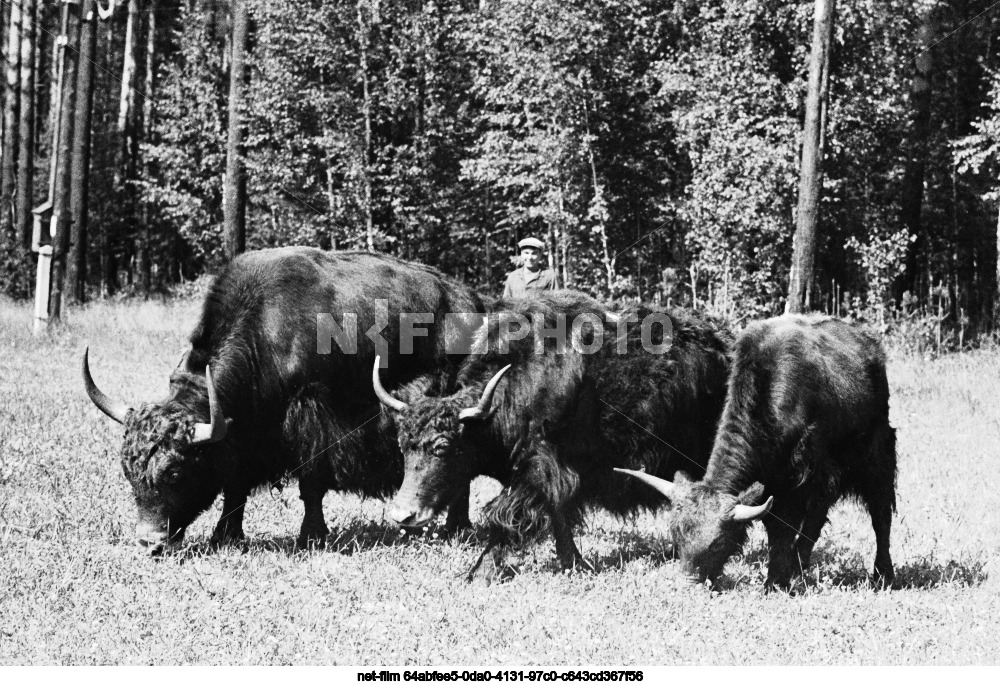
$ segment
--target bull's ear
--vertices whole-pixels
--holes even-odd
[[[684,471],[678,470],[674,476],[674,482],[676,483],[689,484],[693,482],[692,478]]]
[[[738,503],[749,506],[755,506],[762,500],[765,489],[763,485],[759,482],[754,482],[753,484],[740,493],[737,497]]]
[[[768,497],[766,501],[761,504],[755,504],[763,498],[764,486],[757,481],[737,496],[737,502],[731,513],[731,520],[738,522],[748,522],[760,519],[771,510],[773,502],[773,497]]]

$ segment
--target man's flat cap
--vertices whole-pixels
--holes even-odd
[[[518,246],[520,248],[534,248],[540,250],[544,250],[545,245],[542,241],[536,238],[532,237],[528,237],[519,241]]]

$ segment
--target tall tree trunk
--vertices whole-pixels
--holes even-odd
[[[61,318],[67,263],[69,252],[71,231],[70,202],[70,159],[72,148],[77,61],[79,44],[79,6],[75,4],[65,4],[67,45],[62,54],[63,65],[62,92],[59,116],[59,136],[53,202],[52,274],[49,307],[50,320],[57,320]]]
[[[80,49],[77,79],[72,148],[70,207],[71,211],[73,239],[70,258],[67,267],[67,278],[66,299],[71,302],[84,302],[86,294],[88,239],[88,200],[91,145],[91,120],[93,105],[93,85],[95,69],[95,55],[97,32],[97,19],[94,0],[84,0],[81,8]]]
[[[372,108],[370,90],[368,57],[371,23],[371,17],[366,17],[362,6],[367,6],[367,2],[359,1],[357,6],[358,18],[361,69],[363,92],[363,110],[365,133],[364,150],[362,156],[362,173],[364,189],[364,213],[365,217],[367,250],[371,251],[375,250],[374,237],[372,197],[372,181],[371,177],[372,163]]]
[[[819,215],[819,204],[822,186],[822,143],[824,135],[824,111],[827,94],[825,86],[828,82],[826,74],[829,68],[829,59],[836,0],[816,0],[815,7],[813,39],[803,135],[799,190],[795,233],[793,241],[793,254],[786,311],[796,313],[808,311],[810,307],[816,244],[816,231]]]
[[[7,35],[9,14],[4,12],[5,5],[0,1],[0,53],[5,54],[4,49],[7,44]],[[2,114],[0,114],[0,155],[2,154],[5,138],[5,132],[2,126]],[[6,94],[3,88],[0,88],[0,113],[3,111],[6,100]]]
[[[921,216],[924,197],[924,181],[930,131],[932,90],[933,58],[932,48],[936,40],[937,30],[937,14],[932,7],[925,13],[918,31],[918,46],[920,51],[915,60],[915,71],[910,92],[911,120],[910,134],[901,197],[902,222],[908,231],[916,239],[907,246],[905,274],[902,282],[904,289],[916,295],[918,291],[921,272],[919,260],[927,240],[923,234]]]
[[[15,206],[16,227],[20,234],[21,245],[26,249],[30,246],[33,220],[32,216],[35,138],[35,110],[34,106],[37,21],[37,7],[36,0],[24,0],[23,9],[22,35],[20,49],[20,87],[19,148]]]
[[[599,184],[593,147],[593,137],[590,130],[589,115],[590,104],[589,97],[585,97],[583,109],[586,133],[585,140],[593,187],[594,197],[592,203],[591,216],[597,221],[597,228],[601,237],[602,253],[602,262],[605,268],[606,284],[609,298],[614,296],[615,268],[616,270],[615,258],[610,254],[607,226],[607,212],[602,184]]]
[[[361,82],[365,123],[365,149],[361,156],[361,173],[364,190],[365,235],[369,253],[375,251],[375,227],[372,208],[372,103],[368,64],[368,50],[370,46],[372,17],[365,17],[363,6],[371,9],[367,2],[358,1],[358,43],[361,49]]]
[[[992,308],[992,323],[995,330],[1000,322],[1000,210],[998,213],[996,231],[996,251],[997,257],[995,271],[995,281]]]
[[[246,236],[246,171],[242,157],[245,125],[243,121],[247,83],[246,55],[249,29],[249,18],[246,0],[232,0],[232,55],[230,63],[227,162],[224,192],[224,228],[226,257],[230,261],[245,250]]]
[[[35,6],[34,41],[34,89],[33,102],[34,116],[33,127],[35,138],[34,158],[38,159],[41,152],[43,141],[44,122],[47,116],[44,105],[44,93],[47,86],[45,75],[47,48],[47,42],[53,38],[51,32],[41,30],[47,13],[47,4],[41,0],[36,0]]]
[[[116,171],[114,188],[121,198],[124,239],[120,246],[124,248],[130,245],[129,240],[134,239],[136,223],[136,210],[134,182],[137,174],[137,163],[138,147],[137,141],[138,117],[136,102],[137,96],[136,92],[139,50],[139,36],[141,29],[140,0],[129,0],[126,22],[126,30],[117,129],[119,133],[120,154],[119,165]],[[128,282],[131,282],[131,265]]]
[[[14,198],[17,175],[18,140],[20,80],[20,70],[19,66],[22,16],[22,0],[11,0],[6,44],[4,53],[6,65],[5,93],[2,124],[3,130],[2,162],[0,162],[0,245],[7,250],[12,250],[18,242],[19,236],[15,226]]]
[[[143,109],[142,140],[146,142],[150,141],[153,124],[154,106],[155,43],[156,37],[156,20],[157,0],[149,0],[147,12],[147,31]],[[138,289],[147,298],[152,288],[152,270],[153,254],[151,218],[149,203],[144,202],[142,208],[142,219],[140,223],[139,240],[137,253],[138,261]],[[144,172],[148,170],[144,161]]]
[[[136,81],[138,61],[138,44],[140,15],[139,0],[129,0],[126,27],[126,32],[118,118],[117,123],[118,129],[121,133],[121,144],[123,152],[123,160],[122,164],[123,176],[127,176],[127,168],[129,161],[129,151],[134,131],[130,130],[134,117],[136,98]]]
[[[108,211],[106,219],[101,222],[100,229],[100,249],[101,291],[103,295],[108,296],[115,294],[119,287],[118,272],[118,260],[115,241],[115,237],[119,231],[112,219],[112,213]],[[115,27],[113,21],[107,21],[107,30],[105,44],[106,64],[112,64],[116,58],[115,45]],[[118,193],[121,173],[121,167],[116,157],[113,162],[115,164],[113,193]],[[108,74],[113,82],[118,85],[123,85],[116,76]]]

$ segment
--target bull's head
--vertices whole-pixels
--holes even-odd
[[[138,511],[137,542],[151,553],[157,554],[182,539],[185,529],[199,514],[210,506],[222,488],[217,449],[211,447],[225,438],[230,421],[223,416],[210,370],[206,365],[205,376],[209,422],[202,422],[205,397],[189,388],[174,392],[169,400],[160,404],[142,404],[136,409],[107,396],[96,386],[89,369],[88,350],[84,351],[82,364],[83,376],[88,396],[101,411],[125,427],[121,460],[124,473],[132,486]]]
[[[670,501],[672,510],[670,526],[675,550],[685,572],[701,581],[708,579],[715,580],[721,573],[728,559],[739,552],[746,540],[749,527],[752,522],[761,518],[771,509],[774,497],[768,497],[764,504],[754,504],[761,500],[765,488],[759,483],[755,483],[737,495],[726,494],[702,482],[693,482],[682,472],[677,472],[673,482],[662,479],[643,472],[616,468],[615,470],[638,479],[654,488]]]
[[[379,376],[380,357],[376,357],[372,377],[374,390],[381,403],[391,410],[396,424],[399,445],[404,458],[405,473],[402,486],[386,509],[386,517],[397,525],[405,527],[420,527],[426,524],[452,501],[458,492],[475,476],[468,431],[473,430],[489,417],[493,396],[501,379],[510,367],[506,366],[497,372],[485,386],[477,402],[471,407],[470,388],[447,397],[414,397],[409,404],[393,396],[382,386]]]

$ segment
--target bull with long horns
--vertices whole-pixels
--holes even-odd
[[[489,545],[469,573],[469,580],[480,576],[488,581],[511,572],[506,555],[515,547],[552,533],[559,562],[565,568],[589,566],[574,543],[573,532],[587,507],[599,507],[620,515],[664,504],[654,492],[612,472],[614,467],[641,469],[669,478],[680,468],[701,474],[708,459],[725,394],[730,334],[719,324],[676,311],[666,312],[643,309],[615,313],[579,292],[563,291],[524,300],[500,301],[477,333],[473,353],[461,364],[455,393],[436,395],[423,378],[392,393],[381,385],[379,364],[373,366],[372,382],[378,397],[394,420],[405,465],[404,484],[386,509],[387,518],[403,527],[421,527],[478,475],[491,476],[507,487],[484,510]],[[653,315],[672,330],[672,343],[664,344],[665,328],[650,329],[644,322]],[[514,320],[529,322],[527,331],[509,324]],[[548,334],[566,330],[566,340]]]
[[[368,375],[381,337],[393,368],[388,373],[392,385],[428,376],[431,384],[446,390],[452,384],[460,356],[446,354],[450,347],[463,348],[462,342],[447,344],[443,322],[447,312],[481,312],[484,306],[478,295],[433,269],[382,255],[350,252],[332,253],[300,247],[264,250],[239,256],[214,281],[191,339],[191,347],[171,376],[167,400],[131,407],[104,394],[92,380],[87,351],[82,358],[86,392],[98,408],[125,428],[121,459],[138,508],[137,539],[154,554],[181,539],[186,528],[223,493],[223,509],[213,535],[215,543],[243,538],[243,508],[252,490],[296,476],[304,509],[299,545],[320,544],[328,533],[321,502],[328,489],[384,498],[394,492],[402,481],[402,460],[390,424],[383,421]],[[401,354],[401,313],[430,313],[435,316],[424,335],[416,335]],[[321,315],[358,334],[355,339],[322,340]],[[468,524],[468,493],[458,495],[447,522],[451,529]],[[460,327],[452,326],[447,335],[462,336]]]

